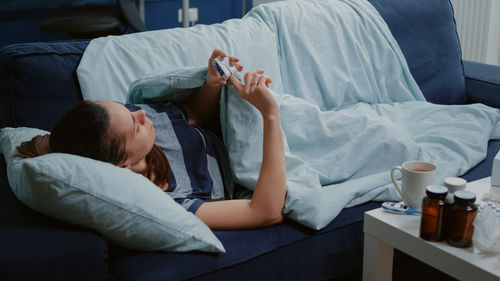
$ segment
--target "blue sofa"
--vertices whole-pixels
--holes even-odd
[[[226,249],[226,254],[144,252],[125,249],[108,242],[99,234],[91,230],[57,221],[36,212],[23,205],[10,190],[3,156],[0,157],[0,280],[186,280],[321,280],[338,278],[361,268],[363,244],[363,215],[365,211],[379,207],[381,202],[371,202],[343,210],[328,226],[319,231],[309,229],[288,220],[281,224],[263,229],[242,231],[215,231]],[[441,104],[460,104],[478,102],[500,108],[500,67],[462,61],[452,7],[449,0],[370,0],[385,20],[404,53],[412,73],[428,101]],[[49,130],[66,111],[82,98],[75,70],[89,41],[68,41],[62,42],[14,44],[0,49],[0,127],[28,126]],[[500,141],[490,141],[487,158],[462,177],[470,181],[489,176],[493,157],[500,148]]]

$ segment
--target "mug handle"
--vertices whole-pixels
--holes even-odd
[[[402,167],[400,166],[395,166],[395,167],[391,169],[391,178],[394,185],[402,197],[403,195],[401,186],[397,183],[394,172],[397,170],[399,170],[401,174],[402,172]]]

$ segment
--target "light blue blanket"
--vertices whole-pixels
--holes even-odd
[[[213,48],[220,48],[239,57],[246,71],[261,66],[272,79],[271,90],[279,102],[286,154],[288,191],[285,210],[286,215],[300,223],[315,229],[325,227],[343,208],[372,200],[401,200],[390,180],[389,169],[408,160],[423,160],[432,162],[438,166],[440,183],[445,177],[461,175],[485,157],[489,139],[500,137],[500,111],[483,105],[444,106],[427,103],[410,73],[403,55],[383,20],[377,12],[367,1],[361,0],[319,1],[286,1],[258,6],[243,19],[226,21],[222,24],[144,33],[93,40],[87,49],[77,72],[85,99],[107,99],[125,102],[147,102],[187,98],[190,88],[199,87],[204,81],[206,66],[197,66],[205,63]],[[223,133],[236,181],[249,189],[253,189],[257,181],[262,155],[262,122],[257,110],[240,98],[232,86],[223,88],[220,104]]]

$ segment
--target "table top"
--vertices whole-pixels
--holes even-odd
[[[500,255],[489,255],[487,256],[475,253],[473,247],[467,248],[459,248],[453,247],[445,242],[429,242],[419,238],[420,216],[395,214],[384,211],[381,207],[365,213],[364,233],[374,237],[378,240],[390,245],[434,267],[443,271],[460,280],[500,280]],[[490,177],[468,183],[466,189],[475,193],[479,203],[483,194],[490,189]]]

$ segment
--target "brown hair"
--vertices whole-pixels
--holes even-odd
[[[151,180],[160,187],[165,184],[169,184],[170,180],[170,167],[169,162],[163,150],[158,146],[154,143],[152,150],[147,154],[146,159],[147,168],[145,176]]]
[[[36,136],[29,141],[25,141],[20,144],[17,148],[17,156],[24,158],[30,158],[45,154],[52,152],[49,145],[49,139],[50,135],[48,134],[46,135],[40,135]]]
[[[82,101],[74,107],[55,125],[50,134],[36,136],[29,141],[24,141],[21,145],[17,147],[18,156],[25,158],[29,158],[53,152],[68,153],[110,163],[116,165],[124,161],[127,157],[124,140],[113,134],[109,124],[109,114],[105,108],[96,103],[86,101]],[[162,149],[155,144],[150,152],[146,156],[147,169],[145,175],[157,185],[162,186],[169,183],[170,179],[170,166],[167,158]]]

